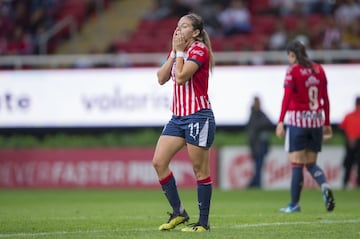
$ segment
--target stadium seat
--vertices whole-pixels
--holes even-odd
[[[253,15],[256,15],[261,12],[267,10],[269,7],[269,0],[256,0],[251,1],[248,1],[248,7],[250,11]]]
[[[326,20],[324,19],[327,19],[323,17],[319,14],[312,14],[308,16],[307,17],[306,19],[307,25],[311,31],[316,30],[322,25],[325,25]]]
[[[268,35],[274,32],[276,26],[276,22],[277,20],[275,16],[271,15],[257,15],[259,16],[255,16],[252,18],[253,32],[258,33],[266,34]]]
[[[294,27],[296,27],[298,20],[298,16],[290,15],[286,16],[284,16],[283,19],[284,25],[287,31],[288,29],[288,31],[294,29]]]
[[[61,21],[67,17],[70,16],[74,18],[76,25],[76,31],[79,31],[83,25],[85,20],[86,15],[86,4],[84,0],[75,1],[71,1],[67,0],[69,1],[63,1],[60,6],[56,14],[55,15],[55,24]],[[56,34],[53,38],[58,40],[60,39],[69,37],[71,32],[71,28],[68,24]]]

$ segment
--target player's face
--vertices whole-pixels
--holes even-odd
[[[196,36],[198,30],[196,30],[194,31],[191,19],[185,16],[180,19],[178,23],[177,30],[183,35],[186,42],[188,42],[188,41]]]
[[[290,64],[291,65],[295,64],[296,62],[296,54],[295,56],[294,52],[290,51],[289,53],[288,51],[288,61]]]

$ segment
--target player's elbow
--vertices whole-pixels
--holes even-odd
[[[188,79],[189,78],[185,75],[180,74],[176,74],[176,83],[179,85],[181,85],[185,83]]]
[[[170,76],[166,76],[162,74],[159,73],[157,74],[158,82],[161,86],[162,85],[166,83],[170,78]]]
[[[167,81],[167,80],[162,79],[158,78],[158,82],[160,85],[164,85]]]

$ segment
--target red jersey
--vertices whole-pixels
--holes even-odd
[[[339,125],[339,127],[345,131],[346,135],[349,139],[354,140],[360,139],[360,106],[357,106],[355,110],[354,111],[347,114],[345,116],[343,120]]]
[[[310,68],[297,64],[290,66],[287,71],[284,86],[284,91],[285,91],[282,103],[282,107],[279,119],[279,122],[284,122],[286,112],[288,119],[287,124],[290,125],[305,128],[310,128],[321,127],[324,125],[330,125],[329,114],[330,108],[327,89],[327,79],[324,71],[321,65],[316,63],[312,63],[314,71]]]
[[[208,49],[204,43],[196,41],[190,47],[187,51],[184,57],[184,61],[194,61],[199,67],[192,77],[182,85],[177,84],[175,78],[175,61],[173,66],[171,75],[174,82],[173,93],[172,111],[174,115],[181,116],[186,116],[194,113],[203,109],[210,109],[211,107],[210,102],[208,96],[208,84],[209,74],[210,60],[209,53]]]

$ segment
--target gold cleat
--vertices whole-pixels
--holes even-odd
[[[168,212],[168,213],[170,216],[168,222],[161,225],[160,224],[159,230],[161,231],[165,230],[169,230],[173,229],[178,225],[186,222],[189,221],[189,217],[186,211],[184,209],[183,213],[179,214],[171,213]]]
[[[182,229],[181,231],[184,232],[203,232],[210,231],[210,227],[209,226],[205,226],[198,223],[195,223],[191,225]]]

